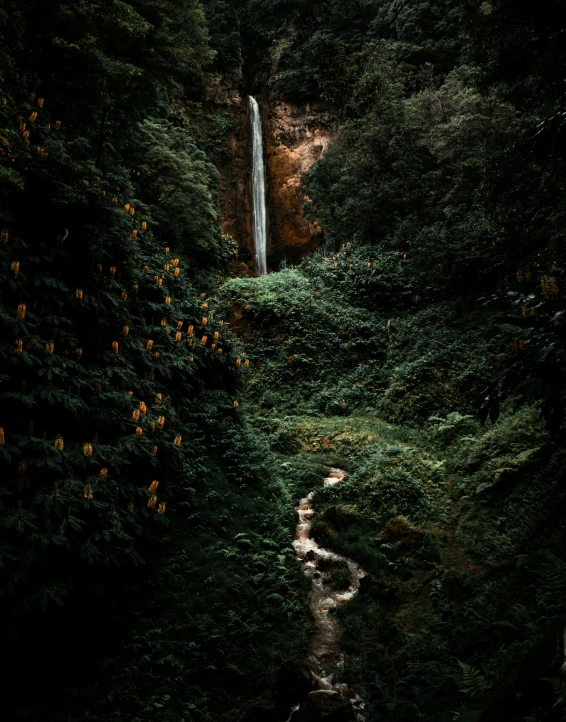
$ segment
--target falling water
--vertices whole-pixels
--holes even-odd
[[[267,274],[267,263],[266,259],[267,247],[267,224],[265,190],[265,177],[262,130],[261,118],[257,101],[250,95],[249,100],[252,135],[253,160],[252,169],[253,232],[254,241],[256,270],[259,276]]]

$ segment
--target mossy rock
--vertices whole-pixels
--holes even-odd
[[[347,562],[341,560],[333,562],[332,569],[332,578],[334,587],[339,590],[344,590],[349,588],[351,583],[349,569]]]
[[[399,591],[397,587],[380,582],[370,575],[367,575],[360,580],[359,595],[369,595],[378,600],[384,603],[391,603],[395,598]]]
[[[425,532],[417,527],[414,527],[404,519],[400,518],[391,518],[387,523],[381,535],[381,541],[388,543],[396,543],[401,542],[404,546],[412,548],[419,548],[423,544],[425,537]]]
[[[322,521],[326,522],[338,531],[343,531],[359,520],[359,514],[356,510],[348,508],[336,506],[331,506],[322,514],[321,519]]]
[[[310,533],[310,537],[320,545],[324,547],[328,546],[331,536],[335,534],[335,530],[327,523],[323,521],[320,521],[315,524]]]

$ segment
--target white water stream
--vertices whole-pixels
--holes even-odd
[[[343,697],[350,699],[352,707],[356,712],[356,719],[363,722],[364,718],[358,710],[363,710],[364,701],[344,683],[336,683],[333,676],[344,669],[345,656],[340,650],[340,639],[342,632],[339,617],[331,611],[353,598],[358,592],[361,579],[367,575],[357,563],[340,555],[320,547],[310,536],[315,509],[312,504],[314,494],[310,493],[307,497],[301,499],[297,508],[299,520],[296,530],[296,538],[293,544],[297,555],[303,561],[305,573],[312,579],[312,586],[309,595],[309,604],[315,620],[315,631],[311,641],[307,662],[316,688],[310,694],[314,696],[338,694]],[[331,570],[319,570],[319,564],[322,559],[335,562],[346,561],[349,570],[350,586],[345,590],[338,590],[333,587]],[[343,481],[347,475],[342,469],[331,469],[329,476],[324,481],[324,486],[333,486]],[[290,720],[299,707],[292,709]]]
[[[250,95],[249,102],[252,137],[252,196],[253,218],[253,233],[256,270],[259,276],[267,274],[267,220],[265,190],[265,174],[263,141],[261,117],[257,101]]]

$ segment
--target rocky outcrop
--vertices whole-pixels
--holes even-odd
[[[256,96],[262,113],[266,170],[268,230],[268,266],[275,271],[283,259],[294,264],[318,246],[322,235],[320,228],[306,219],[303,212],[306,200],[303,188],[303,176],[321,156],[337,129],[337,117],[326,104],[318,103],[300,105],[287,103],[266,94]],[[211,157],[220,172],[219,188],[221,200],[222,230],[236,240],[240,249],[240,265],[235,271],[238,275],[253,274],[253,254],[251,179],[251,140],[248,96],[244,88],[243,78],[236,73],[232,76],[215,76],[209,84],[204,118],[217,114],[231,121],[227,134],[218,148],[212,150]],[[204,136],[214,134],[214,128],[203,127]]]
[[[264,126],[265,130],[270,241],[270,264],[276,267],[283,258],[295,263],[320,243],[320,229],[305,218],[303,211],[306,200],[302,184],[303,176],[322,155],[336,131],[337,119],[327,106],[320,104],[296,105],[273,99],[269,104]]]

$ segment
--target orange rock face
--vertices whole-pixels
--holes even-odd
[[[337,129],[337,117],[323,104],[295,105],[264,96],[257,98],[262,113],[265,157],[268,222],[268,267],[276,270],[283,259],[295,263],[319,245],[321,235],[320,228],[306,219],[303,210],[307,199],[303,190],[303,176],[321,156]],[[254,275],[251,188],[251,137],[248,98],[241,86],[241,78],[218,75],[211,80],[208,90],[206,107],[211,114],[219,112],[233,120],[221,152],[214,152],[211,157],[218,169],[223,233],[231,235],[240,246],[240,262],[234,272],[238,275]]]
[[[283,257],[295,262],[318,246],[320,234],[320,229],[305,218],[303,208],[307,200],[302,187],[304,175],[321,156],[336,131],[337,122],[335,116],[323,105],[295,105],[279,101],[271,101],[264,127],[265,138],[270,245],[269,254],[272,264],[277,264]]]

